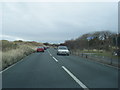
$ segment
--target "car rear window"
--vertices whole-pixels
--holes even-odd
[[[59,46],[58,49],[67,49],[67,47],[65,46]]]
[[[42,47],[37,47],[40,48],[44,48]]]

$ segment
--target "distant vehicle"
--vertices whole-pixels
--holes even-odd
[[[57,53],[57,55],[68,55],[69,57],[70,52],[67,47],[68,46],[58,46]]]
[[[54,49],[57,49],[57,47],[54,47]]]
[[[37,50],[37,52],[44,52],[44,47],[38,47]]]
[[[48,48],[44,46],[44,50],[46,50]]]
[[[50,46],[44,46],[44,50],[47,50],[49,47]]]

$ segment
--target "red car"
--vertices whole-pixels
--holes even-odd
[[[37,52],[44,52],[44,47],[38,47],[37,50]]]

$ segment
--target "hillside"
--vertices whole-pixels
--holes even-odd
[[[35,42],[21,41],[22,40],[17,41],[13,41],[1,40],[0,43],[0,55],[2,59],[0,59],[0,65],[1,63],[0,67],[0,71],[1,70],[17,62],[26,56],[34,52],[35,52],[36,48],[36,47],[44,45],[41,43]]]

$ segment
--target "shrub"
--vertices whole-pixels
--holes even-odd
[[[0,40],[0,72],[2,69],[2,42]]]
[[[34,51],[35,50],[30,47],[26,45],[22,45],[18,47],[18,48],[7,51],[2,53],[2,69],[3,69],[15,63],[20,60],[24,57],[34,52]]]
[[[5,40],[1,40],[3,41],[0,41],[1,45],[0,46],[0,50],[2,46],[2,51],[7,51],[12,49],[16,49],[18,46],[16,43]]]

